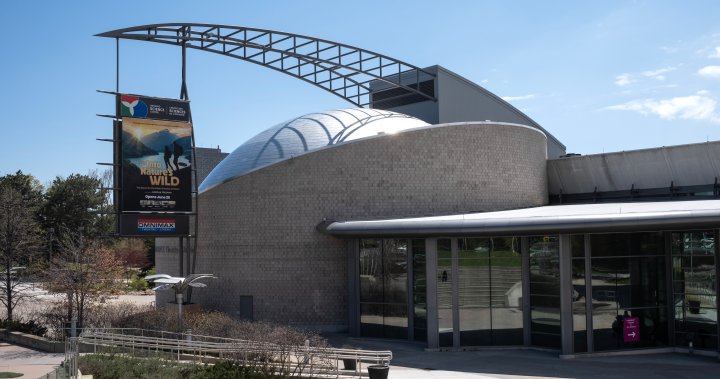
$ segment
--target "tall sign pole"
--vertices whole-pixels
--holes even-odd
[[[184,39],[182,45],[182,79],[179,99],[160,98],[120,92],[120,38],[116,36],[116,64],[115,91],[98,91],[115,96],[115,115],[98,115],[113,119],[113,139],[98,139],[113,143],[113,162],[99,164],[113,166],[113,199],[116,217],[116,233],[120,236],[149,237],[178,237],[178,250],[179,272],[181,276],[195,271],[198,223],[197,214],[197,171],[194,166],[196,161],[195,141],[186,80],[186,65],[187,47]],[[183,37],[191,36],[190,26],[179,31]],[[190,227],[190,216],[194,216],[194,228]]]

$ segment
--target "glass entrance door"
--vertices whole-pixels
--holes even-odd
[[[491,238],[451,238],[437,240],[437,280],[438,324],[439,345],[443,347],[476,346],[506,346],[523,344],[522,273],[522,256],[520,248],[520,239],[515,237],[493,237]]]

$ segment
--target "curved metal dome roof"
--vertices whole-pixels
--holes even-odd
[[[199,187],[201,193],[221,184],[259,168],[324,147],[340,144],[349,141],[381,134],[391,134],[402,130],[428,126],[429,124],[419,119],[400,113],[382,110],[361,108],[352,108],[307,114],[277,125],[260,133],[237,148],[213,169]]]

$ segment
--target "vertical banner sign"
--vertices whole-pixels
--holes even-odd
[[[121,212],[192,212],[192,126],[189,120],[189,104],[186,102],[129,95],[118,95],[118,109],[122,118],[121,137],[121,181],[122,185]],[[159,228],[163,235],[171,234],[171,228]]]

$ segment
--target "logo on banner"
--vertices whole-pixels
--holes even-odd
[[[136,96],[122,95],[121,98],[121,115],[124,116],[135,117],[142,118],[148,116],[148,108],[146,103]]]
[[[153,232],[171,233],[176,231],[176,221],[173,219],[164,220],[160,219],[137,219],[137,228],[138,232],[152,233]]]

